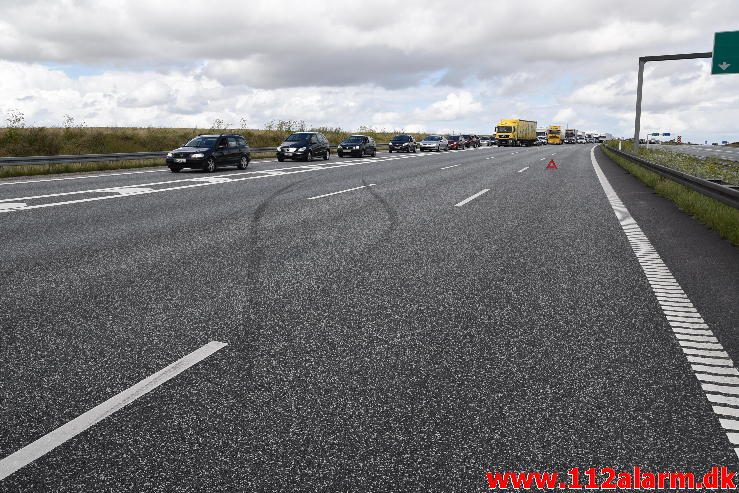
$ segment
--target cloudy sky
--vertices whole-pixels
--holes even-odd
[[[0,125],[15,111],[23,112],[27,125],[61,126],[66,114],[88,126],[144,126],[209,127],[218,118],[234,127],[263,128],[270,120],[302,120],[312,126],[420,131],[471,131],[488,134],[499,118],[516,117],[627,136],[633,134],[637,60],[638,56],[712,51],[714,31],[739,31],[739,0],[706,0],[694,2],[668,0],[610,1],[581,0],[492,2],[488,0],[463,2],[419,1],[255,1],[0,0]],[[647,63],[642,123],[643,130],[670,132],[694,141],[739,140],[739,75],[710,76],[710,60]]]

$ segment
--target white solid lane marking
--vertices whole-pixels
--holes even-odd
[[[736,375],[736,368],[728,354],[690,301],[678,282],[674,278],[649,240],[643,233],[609,182],[596,160],[593,147],[591,151],[591,162],[602,187],[614,212],[618,219],[664,313],[666,319],[673,330],[679,346],[690,363],[700,364],[700,372],[696,365],[691,365],[693,371],[708,399],[711,403],[739,406],[739,386],[739,378],[705,375],[703,371]],[[727,436],[732,445],[739,444],[739,433],[727,432]],[[673,310],[676,300],[681,300],[691,311]],[[685,329],[706,329],[700,331],[700,335],[685,335]],[[725,414],[716,407],[712,406],[716,414]],[[709,365],[722,368],[714,372]],[[732,447],[735,452],[739,457],[739,448]],[[721,419],[722,427],[727,428]],[[662,304],[669,301],[670,305]]]
[[[101,404],[45,435],[14,453],[0,460],[0,481],[21,468],[31,463],[65,442],[79,434],[178,375],[227,345],[221,342],[212,341],[178,360],[161,370],[107,400]]]
[[[739,385],[739,378],[735,377],[717,375],[713,375],[700,373],[696,373],[696,375],[700,380],[704,381],[717,383],[724,384]]]
[[[27,204],[24,202],[7,202],[3,203],[0,203],[0,211],[8,211],[22,209],[27,207]]]
[[[452,165],[440,168],[442,170],[443,170],[456,167],[461,165],[459,164],[454,164],[456,165]]]
[[[545,157],[543,158],[541,158],[540,161],[542,161],[546,159]]]
[[[135,171],[129,172],[124,172],[90,175],[68,177],[54,178],[31,180],[0,182],[0,186],[9,185],[40,183],[58,181],[76,180],[112,176],[119,176],[162,172],[170,170],[166,169],[158,169],[156,170]]]
[[[722,414],[737,417],[739,417],[739,409],[722,406],[712,406],[713,411],[718,414]]]
[[[718,367],[695,364],[690,365],[694,371],[699,372],[706,372],[727,375],[733,375],[739,377],[739,372],[734,368]]]
[[[520,173],[525,171],[530,168],[528,166],[520,170],[518,170],[518,173]]]
[[[485,189],[481,191],[454,205],[457,207],[460,207],[480,196],[489,191],[489,189]]]
[[[325,194],[308,198],[308,200],[312,200],[326,197],[344,193],[369,187],[375,186],[375,184],[367,184],[369,185],[362,186],[330,193]]]

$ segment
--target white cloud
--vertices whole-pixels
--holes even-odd
[[[194,0],[135,1],[3,0],[3,15],[0,19],[0,110],[19,108],[31,123],[59,124],[66,113],[93,125],[209,125],[216,117],[236,125],[243,117],[254,127],[273,119],[304,120],[310,124],[356,128],[363,125],[435,131],[450,129],[488,132],[498,119],[513,116],[538,120],[542,125],[562,122],[629,135],[632,127],[637,58],[641,55],[711,50],[713,31],[735,30],[739,4],[734,0],[712,0],[676,7],[672,0],[601,2],[570,0],[566,8],[548,9],[533,0],[502,4],[480,0],[467,2],[465,9],[475,15],[450,17],[447,5],[418,0],[364,2],[329,0],[307,4],[299,0],[223,1],[210,6]],[[736,113],[739,77],[710,77],[703,62],[647,65],[644,112],[645,125],[671,126],[696,137],[729,132],[739,141],[739,124],[726,114]],[[300,11],[301,26],[294,26],[292,13]]]

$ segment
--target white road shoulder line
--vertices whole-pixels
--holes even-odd
[[[456,165],[452,165],[440,168],[442,170],[443,170],[456,167],[461,165],[459,164],[454,164]]]
[[[325,194],[308,198],[308,200],[312,200],[320,198],[322,198],[339,194],[357,190],[374,186],[377,184],[369,184],[365,186],[361,186],[349,189],[339,191]]]
[[[485,189],[481,191],[456,204],[455,203],[455,207],[460,207],[480,196],[489,191],[489,189]]]
[[[521,173],[527,170],[528,169],[530,168],[527,166],[520,170],[518,170],[518,173]]]
[[[669,289],[654,289],[656,297],[670,326],[674,331],[677,343],[690,363],[695,376],[699,380],[708,400],[713,403],[739,406],[739,398],[730,395],[739,395],[739,385],[736,385],[737,379],[706,376],[703,372],[709,371],[712,366],[718,367],[712,372],[736,375],[735,365],[702,318],[699,312],[690,304],[693,309],[690,313],[679,313],[680,316],[669,315],[671,306],[665,303],[673,298],[672,292],[680,293],[678,297],[690,303],[679,284],[674,278],[649,240],[640,228],[612,187],[596,160],[594,153],[595,145],[591,150],[591,163],[613,210],[616,215],[649,282],[654,285],[658,277],[660,284],[669,286]],[[691,337],[692,341],[684,335],[686,328],[692,329],[701,328],[700,337]],[[739,434],[727,431],[727,437],[732,445],[739,444]],[[734,430],[734,424],[720,418],[720,423],[725,430]],[[723,406],[713,406],[714,414],[725,414]],[[727,385],[708,384],[704,381],[720,382]],[[732,447],[739,457],[739,448]]]
[[[161,370],[107,400],[101,404],[45,435],[14,453],[0,460],[0,481],[49,452],[60,445],[88,429],[109,416],[178,375],[227,345],[226,343],[212,341],[178,360]]]

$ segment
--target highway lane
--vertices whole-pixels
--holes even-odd
[[[10,490],[37,487],[71,491],[96,488],[346,490],[360,485],[368,490],[481,490],[487,468],[546,469],[606,465],[704,469],[714,462],[736,466],[736,458],[672,335],[593,172],[587,145],[524,149],[488,149],[359,164],[183,190],[0,215],[4,245],[3,322],[9,378],[3,382],[3,457],[213,339],[230,344],[207,360],[5,480]],[[118,186],[146,183],[128,175],[108,181]],[[560,169],[543,169],[554,153]],[[490,190],[460,207],[453,206],[485,189]]]

